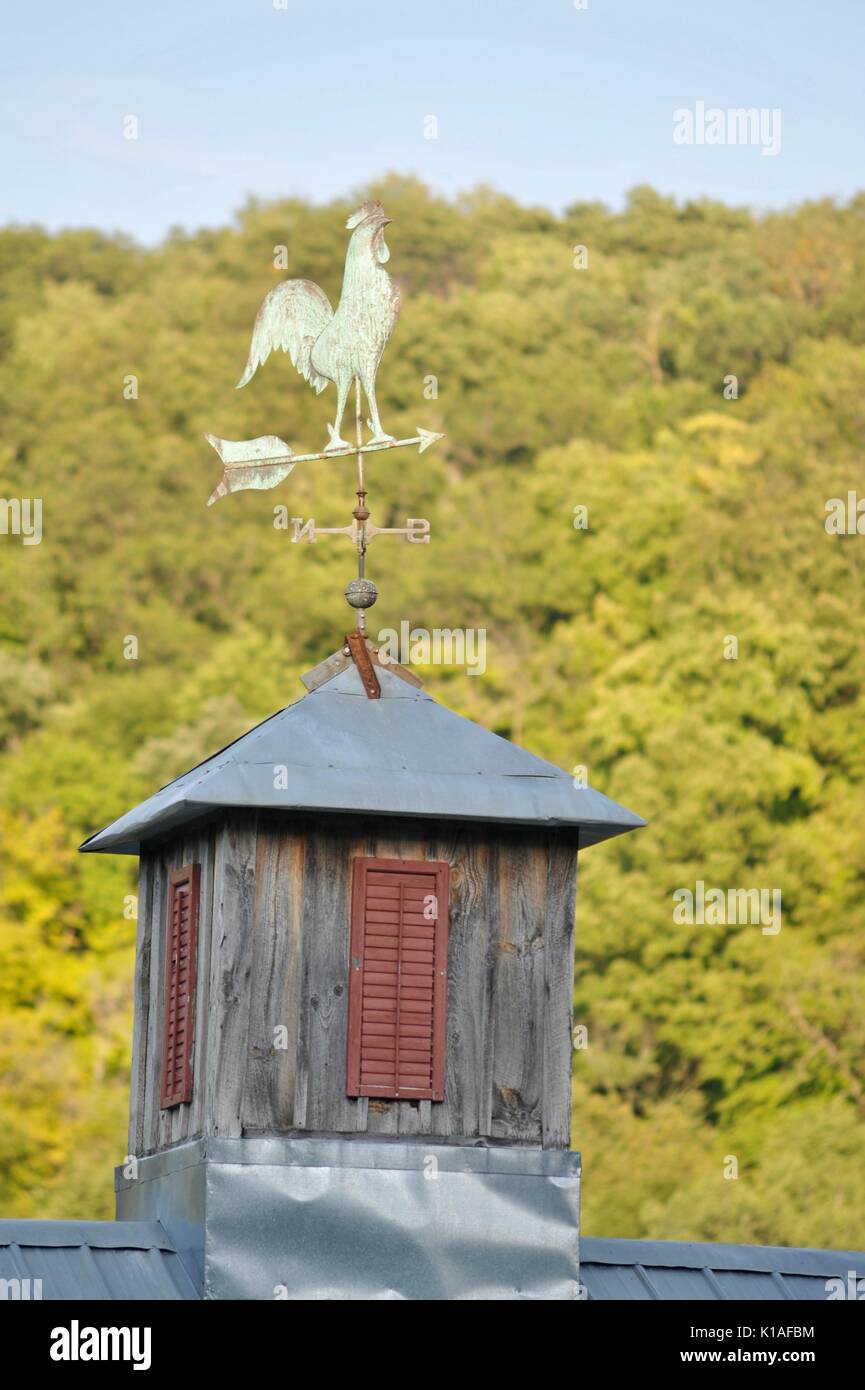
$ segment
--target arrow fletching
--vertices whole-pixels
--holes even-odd
[[[208,506],[230,493],[245,489],[266,490],[274,487],[286,478],[294,468],[296,461],[286,443],[274,435],[239,441],[221,439],[211,434],[204,435],[224,464],[223,477],[208,500]]]

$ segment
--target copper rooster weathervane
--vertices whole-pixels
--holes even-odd
[[[373,444],[389,444],[395,441],[382,430],[375,395],[375,378],[380,360],[400,313],[400,293],[391,277],[383,268],[391,256],[384,238],[384,228],[391,223],[380,203],[368,202],[350,217],[345,226],[352,231],[347,254],[342,294],[335,314],[323,290],[307,280],[288,280],[268,293],[257,315],[247,364],[237,388],[243,388],[276,347],[288,352],[297,371],[319,394],[330,381],[337,387],[336,421],[329,429],[328,453],[352,447],[339,435],[345,407],[353,380],[362,385],[372,416]]]
[[[350,537],[358,553],[358,576],[346,589],[346,599],[357,611],[357,632],[365,643],[365,610],[376,601],[377,589],[365,576],[366,547],[377,534],[401,535],[414,544],[429,542],[429,522],[410,518],[404,528],[382,528],[372,525],[366,502],[364,455],[416,443],[419,454],[444,435],[417,427],[417,435],[397,440],[383,430],[374,390],[378,366],[400,312],[400,292],[385,267],[390,256],[383,230],[390,222],[380,202],[367,201],[349,218],[345,226],[351,231],[340,299],[335,312],[322,289],[308,280],[287,280],[267,294],[256,317],[247,364],[237,388],[245,387],[276,347],[288,353],[299,374],[320,394],[331,381],[338,391],[334,424],[328,424],[329,442],[321,452],[297,454],[274,434],[240,442],[206,435],[224,465],[223,477],[208,500],[208,505],[236,490],[273,488],[290,475],[297,463],[357,456],[358,476],[357,501],[351,526],[327,528],[296,522],[294,538],[315,542],[317,534],[338,534]],[[356,395],[356,441],[353,445],[342,437],[343,415],[353,383]],[[371,439],[363,441],[362,391],[369,407]]]

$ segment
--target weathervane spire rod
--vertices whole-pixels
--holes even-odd
[[[357,376],[355,380],[356,394],[356,428],[358,477],[357,506],[353,514],[358,524],[357,540],[358,562],[358,581],[365,579],[366,521],[369,515],[366,503],[364,468],[361,389],[360,380]],[[356,623],[358,632],[362,635],[366,636],[366,614],[364,608],[358,608]]]

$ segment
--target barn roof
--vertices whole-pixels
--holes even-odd
[[[589,1301],[693,1301],[825,1301],[829,1296],[828,1279],[847,1281],[849,1272],[865,1268],[865,1252],[582,1237],[580,1244],[580,1277]],[[200,1296],[175,1247],[159,1223],[128,1221],[0,1220],[0,1280],[31,1280],[30,1290],[20,1289],[21,1297],[36,1297],[32,1281],[40,1279],[42,1300],[126,1301],[131,1300],[198,1300]]]
[[[323,811],[578,827],[581,848],[646,824],[641,818],[590,787],[575,788],[571,775],[453,712],[387,669],[377,669],[382,699],[368,700],[353,664],[298,701],[279,712],[195,768],[175,780],[82,844],[83,852],[137,853],[151,840],[220,808]]]
[[[580,1278],[589,1300],[652,1301],[690,1300],[717,1301],[825,1301],[829,1298],[828,1279],[847,1281],[849,1272],[865,1268],[865,1254],[859,1252],[766,1246],[580,1237]]]
[[[52,1301],[197,1300],[196,1287],[161,1225],[155,1222],[117,1221],[19,1220],[0,1220],[0,1280],[19,1281],[19,1297]]]

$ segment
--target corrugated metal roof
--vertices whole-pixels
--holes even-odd
[[[646,1301],[826,1301],[830,1294],[826,1281],[865,1277],[865,1252],[721,1244],[613,1239],[583,1237],[580,1242],[580,1278],[589,1300]],[[34,1280],[41,1280],[42,1300],[124,1301],[133,1300],[198,1300],[199,1296],[171,1241],[158,1222],[119,1221],[1,1220],[0,1225],[0,1280],[30,1280],[29,1297],[35,1297]]]
[[[353,664],[322,686],[275,715],[197,767],[178,778],[80,846],[84,852],[136,853],[152,838],[222,807],[366,813],[579,827],[581,848],[646,824],[638,816],[589,787],[577,788],[569,774],[442,706],[388,670],[378,668],[382,699],[368,700]],[[274,787],[277,765],[286,767],[287,788]]]
[[[827,1301],[827,1280],[836,1279],[846,1281],[851,1270],[865,1276],[865,1252],[703,1243],[595,1238],[583,1237],[580,1243],[580,1277],[590,1300],[646,1301],[650,1300],[747,1301]]]
[[[159,1223],[132,1222],[41,1220],[0,1220],[0,1280],[30,1281],[29,1286],[13,1285],[21,1297],[37,1298],[35,1280],[40,1280],[42,1301],[193,1300],[199,1296],[174,1247]]]

